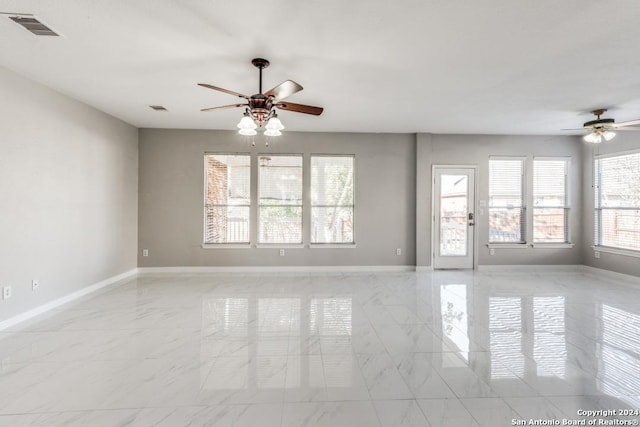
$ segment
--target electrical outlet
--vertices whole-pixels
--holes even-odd
[[[595,258],[600,258],[600,253],[599,251],[595,251],[594,254]]]
[[[285,254],[285,250],[284,249],[280,249],[279,251],[279,255],[282,256],[286,255]]]
[[[491,248],[490,250],[490,254],[491,256],[495,255],[495,249]]]
[[[143,257],[148,257],[149,252],[148,249],[143,249],[142,254]]]
[[[7,286],[3,287],[3,300],[5,300],[11,298],[12,294],[12,289],[10,286]]]
[[[401,248],[397,248],[396,251],[396,255],[399,256],[401,255]]]
[[[32,291],[35,291],[40,285],[40,284],[38,279],[33,279],[32,282]]]

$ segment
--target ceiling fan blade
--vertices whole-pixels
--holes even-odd
[[[611,129],[614,131],[640,131],[640,127],[624,126],[626,127],[615,127]]]
[[[200,83],[197,85],[207,88],[219,91],[235,96],[247,99],[249,99],[249,96],[245,95],[232,91],[222,88],[208,84]]]
[[[323,108],[319,107],[293,103],[287,102],[283,102],[276,104],[276,107],[280,109],[302,113],[314,115],[319,115],[323,112]]]
[[[275,87],[264,93],[266,97],[273,96],[275,102],[276,102],[302,90],[304,88],[297,83],[291,80],[288,80]]]
[[[226,105],[224,106],[212,107],[199,110],[205,112],[211,111],[224,109],[235,108],[239,107],[248,106],[248,104],[230,104],[232,105]]]
[[[612,126],[616,128],[623,127],[638,125],[640,125],[640,119],[636,120],[635,120],[624,122],[616,123]]]

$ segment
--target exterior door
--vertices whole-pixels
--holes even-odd
[[[434,269],[473,269],[474,265],[475,185],[475,168],[436,166],[434,170],[434,228],[433,233],[434,265]]]

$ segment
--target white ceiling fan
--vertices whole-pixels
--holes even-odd
[[[600,143],[604,141],[607,142],[613,139],[616,135],[616,131],[640,131],[640,127],[633,127],[636,125],[640,125],[640,119],[617,123],[616,124],[614,118],[600,118],[607,110],[605,109],[599,109],[591,111],[596,117],[596,119],[585,122],[582,129],[589,131],[590,132],[583,137],[584,141],[596,144]]]

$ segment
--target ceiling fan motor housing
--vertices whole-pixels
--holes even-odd
[[[609,125],[613,125],[616,121],[612,118],[606,118],[604,119],[598,119],[586,122],[582,125],[586,128],[592,128],[603,127]]]
[[[254,94],[249,100],[249,106],[248,111],[251,116],[257,123],[259,127],[262,127],[266,121],[272,117],[273,113],[273,103],[272,105],[273,97],[268,97],[262,94]]]

